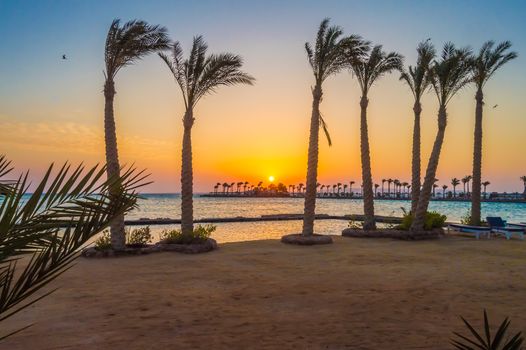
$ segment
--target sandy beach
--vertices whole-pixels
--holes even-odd
[[[51,285],[60,289],[52,295],[7,321],[2,327],[7,330],[33,323],[32,327],[0,344],[1,349],[312,349],[448,349],[452,331],[465,331],[457,315],[462,315],[480,326],[483,308],[487,308],[494,324],[507,316],[511,317],[513,330],[526,330],[526,307],[524,296],[526,285],[525,242],[497,239],[477,241],[471,238],[450,237],[434,241],[404,242],[385,239],[372,240],[335,237],[334,245],[305,247],[289,246],[273,240],[221,244],[219,250],[203,255],[183,255],[169,252],[137,257],[105,259],[79,259],[76,265]]]

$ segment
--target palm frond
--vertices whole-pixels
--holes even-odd
[[[440,60],[435,60],[431,65],[429,72],[429,79],[439,101],[440,105],[446,106],[450,99],[460,90],[472,81],[471,72],[472,63],[471,52],[470,48],[457,48],[449,42],[445,44],[441,54]]]
[[[512,45],[510,41],[506,41],[499,43],[494,49],[495,43],[494,41],[487,41],[482,46],[477,55],[471,59],[472,76],[472,81],[476,84],[477,88],[481,89],[497,70],[510,61],[518,57],[518,55],[515,51],[508,52],[511,48]]]
[[[416,66],[409,66],[407,70],[402,70],[400,80],[405,81],[409,87],[414,96],[416,101],[420,101],[421,96],[430,85],[431,83],[429,76],[429,68],[432,61],[435,57],[436,53],[435,49],[429,39],[418,44],[417,50],[418,56]]]
[[[4,320],[53,292],[52,290],[37,295],[37,293],[70,267],[80,248],[93,236],[107,227],[112,220],[135,207],[137,198],[136,190],[144,184],[147,176],[144,171],[138,172],[132,168],[124,169],[121,176],[102,180],[105,173],[105,167],[93,167],[87,170],[81,165],[73,169],[65,163],[56,174],[52,175],[53,166],[50,167],[32,194],[28,194],[28,173],[19,177],[11,192],[6,195],[0,205],[0,321]],[[19,263],[22,254],[26,254],[28,261],[20,272]]]
[[[362,91],[362,96],[367,96],[368,91],[377,80],[386,74],[391,72],[394,70],[402,71],[403,60],[403,56],[395,52],[385,53],[382,49],[382,45],[377,45],[372,48],[368,54],[356,60],[349,62],[350,66],[358,81]]]
[[[181,89],[186,107],[193,107],[204,96],[211,93],[214,93],[219,86],[229,86],[239,84],[245,84],[252,85],[255,80],[252,76],[242,71],[243,60],[240,56],[229,53],[207,55],[207,45],[201,35],[194,38],[192,48],[188,59],[183,60],[182,55],[182,50],[178,41],[174,44],[172,57],[170,60],[165,54],[160,54],[160,56],[170,69]]]
[[[326,137],[329,147],[332,146],[332,141],[331,137],[329,133],[328,126],[320,112],[320,117],[319,119],[320,123],[320,127],[321,127]]]
[[[471,339],[457,332],[452,333],[459,339],[452,339],[451,343],[456,349],[463,350],[473,350],[477,349],[486,350],[520,350],[524,339],[521,332],[516,333],[512,338],[508,338],[502,346],[503,341],[510,324],[508,317],[501,323],[494,337],[491,336],[490,325],[488,316],[486,310],[484,310],[484,334],[480,334],[467,320],[462,317],[461,318],[464,324],[473,337]]]
[[[137,20],[132,20],[121,26],[119,19],[115,19],[110,26],[106,39],[105,50],[105,61],[106,69],[105,74],[108,79],[113,79],[117,73],[121,68],[131,64],[145,56],[151,53],[161,51],[169,48],[170,42],[167,35],[167,28],[156,25],[151,25],[143,21]]]

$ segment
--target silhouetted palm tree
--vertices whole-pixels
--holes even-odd
[[[487,194],[486,188],[491,184],[489,181],[485,181],[484,183],[483,181],[481,185],[483,186],[484,195],[484,198],[486,198]]]
[[[378,194],[378,190],[379,184],[374,184],[375,192],[374,190],[374,195],[376,198]]]
[[[333,26],[329,27],[329,19],[324,19],[321,23],[318,30],[316,41],[314,45],[307,43],[305,45],[309,63],[313,71],[315,82],[312,92],[313,99],[308,152],[307,184],[306,191],[304,209],[304,215],[302,235],[312,235],[315,215],[317,174],[318,160],[319,132],[320,127],[323,129],[330,145],[331,141],[326,124],[322,117],[319,107],[322,99],[322,85],[326,78],[341,71],[346,66],[345,53],[350,57],[355,57],[363,52],[363,43],[360,37],[356,36],[341,38],[343,33],[341,28],[337,26]]]
[[[223,194],[225,194],[227,190],[229,185],[227,183],[223,183],[222,185],[223,189]]]
[[[473,82],[476,86],[477,91],[475,96],[476,102],[473,163],[473,180],[471,200],[471,225],[480,225],[481,207],[481,183],[482,161],[482,138],[483,132],[482,128],[483,108],[484,103],[483,98],[483,89],[485,85],[498,69],[511,60],[517,57],[517,52],[508,52],[511,47],[511,42],[505,41],[496,46],[493,41],[487,41],[482,46],[478,54],[473,58],[471,66]]]
[[[347,183],[346,185],[345,183],[343,186],[343,194],[345,195],[346,194],[346,190],[348,187]]]
[[[355,185],[355,181],[350,181],[349,184],[350,185],[349,190],[350,195],[354,194],[353,193],[353,191],[352,187],[354,183]]]
[[[443,191],[443,198],[445,198],[446,194],[445,196],[445,192],[448,187],[448,186],[444,184],[442,187]]]
[[[421,144],[420,127],[420,117],[422,109],[421,102],[422,94],[426,91],[430,84],[430,80],[428,77],[429,67],[436,54],[435,49],[429,39],[418,45],[417,50],[418,56],[416,66],[409,66],[408,70],[402,72],[400,79],[406,82],[414,96],[414,106],[413,104],[414,117],[412,155],[412,175],[411,212],[414,213],[417,207],[421,183],[421,153],[420,148]]]
[[[339,196],[341,189],[342,183],[337,183],[337,193]]]
[[[414,219],[411,228],[414,231],[418,231],[423,230],[433,184],[435,179],[445,132],[447,121],[447,105],[451,98],[467,84],[471,81],[469,75],[470,69],[469,58],[472,52],[468,49],[458,49],[451,43],[446,43],[444,47],[439,61],[435,60],[430,67],[430,75],[431,83],[439,101],[438,124],[438,128],[435,140],[429,160]]]
[[[384,194],[384,184],[387,180],[386,179],[382,179],[382,184],[381,189],[382,197]]]
[[[104,95],[105,99],[104,120],[107,172],[108,178],[119,176],[120,171],[113,103],[116,92],[114,80],[120,69],[134,63],[143,57],[151,53],[169,48],[169,42],[166,29],[156,25],[152,26],[143,21],[135,20],[130,21],[121,26],[120,20],[115,19],[110,26],[105,43],[105,74]],[[114,220],[110,226],[112,247],[116,250],[125,249],[124,215]]]
[[[468,176],[466,176],[461,179],[463,186],[464,197],[465,196],[467,196],[467,184],[469,181],[469,180]]]
[[[181,230],[183,234],[190,234],[193,230],[193,176],[191,131],[194,123],[194,109],[201,98],[216,91],[218,87],[240,84],[253,84],[254,78],[241,70],[243,62],[240,56],[228,53],[206,55],[208,47],[201,36],[194,37],[192,48],[188,59],[183,59],[183,52],[179,42],[173,43],[172,58],[160,53],[159,55],[169,68],[181,90],[185,106],[185,112],[183,118],[184,129],[183,134],[181,182]],[[237,183],[237,190],[239,193],[239,187],[241,183]],[[231,187],[233,192],[233,184]]]
[[[349,61],[350,66],[360,86],[362,95],[360,102],[361,111],[360,124],[360,141],[363,189],[364,209],[364,217],[363,230],[375,229],[374,204],[373,189],[368,132],[367,117],[368,95],[372,86],[375,82],[386,74],[395,70],[401,70],[403,58],[400,54],[394,52],[388,53],[383,52],[381,45],[376,45],[366,56],[356,57],[352,57]]]
[[[393,179],[390,178],[387,180],[388,184],[388,189],[387,193],[390,198],[391,191],[390,189],[391,187],[392,182],[393,184]]]
[[[456,195],[456,185],[457,187],[460,183],[460,182],[457,178],[453,178],[451,181],[451,185],[453,186],[453,196],[455,199]]]

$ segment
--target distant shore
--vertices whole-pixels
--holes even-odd
[[[200,197],[211,198],[304,198],[303,194],[274,193],[247,194],[241,193],[231,193],[227,194],[219,193],[204,193],[199,195]],[[482,198],[481,202],[504,203],[526,203],[526,199],[506,198]],[[359,195],[348,196],[338,195],[322,195],[318,194],[317,199],[353,199],[360,200],[364,198]],[[430,201],[460,202],[470,202],[472,198],[466,197],[458,197],[450,198],[432,197]],[[412,199],[405,197],[396,197],[378,196],[373,199],[376,200],[392,200],[409,201]]]

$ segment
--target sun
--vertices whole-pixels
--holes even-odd
[[[274,182],[275,178],[275,177],[271,175],[271,177],[270,175],[268,179],[270,182]]]

